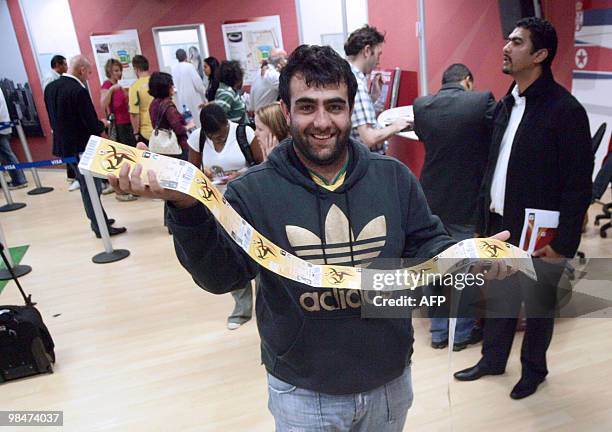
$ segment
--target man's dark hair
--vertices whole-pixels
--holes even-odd
[[[227,85],[230,87],[234,88],[243,81],[243,72],[239,62],[237,61],[222,61],[218,69],[218,81]]]
[[[200,120],[202,127],[202,133],[200,135],[200,148],[202,148],[207,135],[215,133],[228,123],[228,120],[226,114],[220,105],[214,103],[209,103],[202,108],[200,112]]]
[[[170,96],[170,90],[173,85],[172,75],[164,72],[155,72],[151,74],[149,82],[149,94],[155,98],[166,98]]]
[[[557,51],[558,40],[556,31],[554,27],[549,21],[535,17],[528,17],[520,19],[516,22],[515,26],[529,30],[530,32],[533,49],[532,53],[541,49],[547,49],[548,55],[546,59],[541,63],[544,68],[550,68]]]
[[[467,77],[473,80],[473,76],[470,70],[465,65],[460,63],[456,63],[451,65],[444,71],[442,79],[442,84],[456,83],[460,82]]]
[[[357,90],[357,82],[348,62],[341,57],[330,46],[302,45],[293,51],[289,57],[286,66],[281,70],[279,81],[279,91],[280,97],[287,107],[291,107],[290,82],[294,76],[299,76],[303,78],[308,86],[322,87],[330,85],[339,85],[344,82],[347,85],[349,106],[352,110]]]
[[[64,63],[66,63],[66,59],[64,56],[60,55],[56,55],[52,57],[50,64],[52,69],[54,69]]]
[[[132,66],[136,69],[137,69],[141,71],[148,71],[149,69],[149,62],[147,58],[141,55],[135,55],[132,60]]]
[[[353,56],[358,54],[368,45],[373,47],[384,42],[385,38],[384,34],[379,32],[376,28],[365,24],[364,26],[356,30],[350,34],[344,46],[344,51],[347,56]]]
[[[187,58],[187,54],[185,50],[183,49],[178,49],[175,54],[178,61],[181,62],[185,61]]]

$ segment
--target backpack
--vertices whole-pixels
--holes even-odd
[[[257,163],[253,155],[251,148],[246,132],[246,128],[249,127],[254,131],[256,129],[252,123],[247,124],[238,124],[236,131],[236,139],[247,164],[250,167],[258,164]],[[201,155],[203,152],[204,141],[201,140],[199,151]]]

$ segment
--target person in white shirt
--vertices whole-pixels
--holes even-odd
[[[202,167],[204,172],[224,194],[228,182],[238,177],[248,169],[248,163],[239,145],[236,132],[239,125],[228,120],[226,114],[220,106],[214,103],[210,103],[203,107],[200,113],[201,128],[194,130],[188,138],[189,150],[189,162],[198,167]],[[249,281],[243,289],[231,292],[235,302],[235,306],[227,321],[227,328],[233,331],[252,318],[252,312],[253,304],[251,282]],[[245,127],[247,141],[252,145],[256,133],[249,127]]]
[[[274,48],[271,52],[268,60],[262,64],[260,72],[256,77],[251,86],[249,110],[255,112],[262,107],[272,104],[278,100],[279,89],[278,91],[280,72],[287,61],[287,54],[282,48]]]
[[[187,59],[187,55],[184,49],[180,49],[176,51],[176,57],[179,63],[173,66],[171,72],[176,91],[176,104],[181,114],[186,106],[191,111],[196,127],[200,127],[200,121],[199,116],[200,108],[206,99],[205,94],[205,90],[203,82],[192,64]]]
[[[62,75],[68,71],[68,65],[65,57],[61,55],[55,55],[51,60],[50,64],[51,68],[50,74],[44,79],[43,84],[43,90],[50,83],[58,79]]]
[[[3,164],[18,164],[19,162],[10,145],[10,137],[13,128],[9,125],[11,121],[9,114],[8,107],[2,90],[0,90],[0,162]],[[8,185],[10,190],[24,188],[28,186],[26,178],[22,170],[10,170],[9,173],[11,181]]]

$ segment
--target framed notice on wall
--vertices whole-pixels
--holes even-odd
[[[94,34],[90,36],[97,70],[100,80],[102,84],[106,79],[104,68],[107,61],[111,58],[118,60],[123,65],[123,74],[120,83],[122,87],[129,87],[137,78],[132,65],[132,59],[137,54],[141,54],[141,50],[137,30],[127,30],[119,32],[106,34]]]
[[[239,61],[245,73],[244,82],[245,85],[250,85],[254,78],[255,74],[259,73],[261,62],[269,57],[270,53],[273,48],[283,48],[280,18],[278,15],[226,22],[222,26],[222,30],[225,49],[227,59]]]

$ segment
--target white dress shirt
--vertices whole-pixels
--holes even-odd
[[[490,211],[503,216],[508,165],[516,132],[524,114],[526,103],[526,98],[519,96],[518,86],[516,84],[511,93],[514,98],[515,103],[511,111],[510,118],[502,139],[500,146],[499,154],[494,173],[490,192],[491,200]]]
[[[50,75],[45,78],[43,82],[43,91],[45,87],[46,88],[47,85],[56,80],[60,78],[62,76],[58,72],[51,68]]]
[[[258,73],[251,86],[249,109],[254,112],[262,107],[276,102],[279,94],[279,81],[280,73],[273,66],[268,65],[264,71]]]

